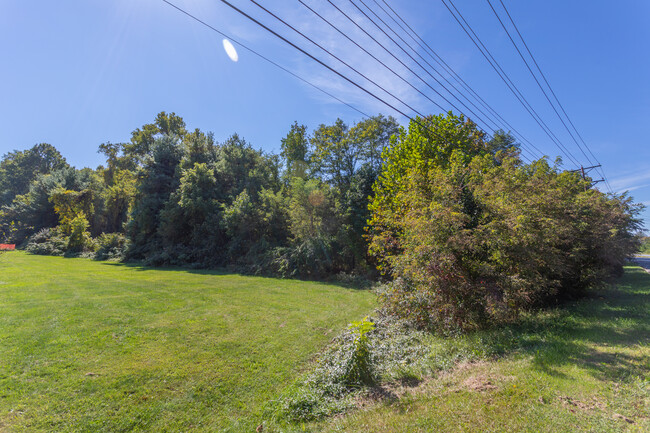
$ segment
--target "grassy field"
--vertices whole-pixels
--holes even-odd
[[[516,326],[455,339],[431,338],[427,343],[432,349],[432,357],[462,360],[454,368],[440,370],[421,381],[414,380],[407,385],[386,385],[358,401],[358,409],[347,414],[310,425],[308,430],[315,432],[614,432],[650,432],[650,275],[636,267],[628,267],[624,277],[613,287],[599,291],[592,298],[555,310],[531,315]],[[506,350],[497,357],[484,357],[479,353]]]
[[[375,296],[369,291],[358,291],[325,284],[176,269],[153,269],[80,259],[34,256],[19,252],[0,254],[0,431],[110,432],[133,431],[255,431],[268,401],[275,399],[306,368],[312,356],[349,322],[360,318],[374,309]]]
[[[270,421],[266,408],[310,367],[310,361],[346,324],[371,312],[375,304],[374,294],[325,284],[176,269],[153,269],[80,259],[32,256],[17,251],[0,255],[0,431],[78,431],[97,432],[142,431],[253,431],[262,422],[265,432],[309,431],[314,432],[590,432],[650,432],[650,275],[636,267],[627,268],[625,276],[613,286],[596,292],[591,298],[553,310],[529,315],[515,326],[455,338],[425,337],[421,343],[429,348],[422,373],[402,382],[386,384],[356,398],[356,408],[345,414],[306,424],[284,425]]]

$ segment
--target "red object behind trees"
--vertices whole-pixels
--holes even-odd
[[[0,244],[0,250],[15,250],[15,244]]]

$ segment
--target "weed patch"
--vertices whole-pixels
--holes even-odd
[[[396,354],[394,361],[381,364],[379,385],[356,393],[356,410],[347,409],[343,416],[325,418],[307,425],[307,431],[318,432],[342,431],[351,432],[380,431],[384,432],[529,431],[573,432],[578,431],[616,432],[625,431],[649,431],[650,425],[650,275],[638,268],[628,267],[625,276],[614,285],[598,289],[589,298],[555,308],[523,315],[516,324],[450,337],[443,337],[414,332],[407,327],[380,341]],[[400,356],[417,347],[415,360],[400,370]],[[383,320],[375,319],[378,324],[373,336],[392,326],[381,327]],[[399,376],[411,378],[411,385],[400,383]]]

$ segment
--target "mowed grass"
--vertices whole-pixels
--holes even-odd
[[[457,347],[462,347],[460,358],[472,358],[472,350],[490,352],[490,346],[499,345],[506,353],[494,358],[477,356],[472,362],[462,362],[451,369],[440,371],[418,383],[384,386],[377,398],[360,399],[359,408],[342,417],[334,418],[310,425],[308,430],[315,432],[606,432],[650,432],[650,275],[637,267],[628,267],[624,277],[610,288],[599,291],[591,298],[554,310],[531,315],[516,326],[453,339],[432,338],[428,343],[433,348],[432,356],[448,356]]]
[[[376,297],[370,292],[311,282],[251,277],[214,272],[173,269],[154,269],[81,259],[35,256],[19,252],[0,254],[0,431],[112,432],[129,431],[252,431],[262,422],[266,405],[302,374],[312,359],[344,325],[373,311]]]

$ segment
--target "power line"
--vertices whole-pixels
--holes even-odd
[[[451,93],[446,87],[414,58],[399,44],[389,35],[369,16],[352,0],[349,0],[352,5],[360,12],[394,44],[435,81],[448,92]],[[459,108],[445,97],[409,68],[412,72],[430,88],[446,101],[450,105],[459,112],[464,113]],[[460,103],[472,114],[489,128],[491,129],[482,118],[472,111],[459,100]],[[385,51],[390,52],[383,44],[380,44]],[[333,2],[327,0],[331,3]],[[399,61],[403,64],[405,63]],[[452,94],[452,96],[456,96]]]
[[[365,117],[370,118],[371,116],[316,85],[277,63],[249,47],[236,39],[231,37],[195,16],[167,0],[160,0],[187,16],[223,37],[228,39],[255,55],[259,57],[280,69],[321,92],[343,104]]]
[[[432,58],[462,87],[468,91],[478,102],[506,125],[519,136],[521,140],[527,143],[541,155],[545,154],[520,133],[497,112],[468,84],[448,65],[442,57],[438,55],[420,35],[404,20],[402,16],[398,13],[384,0],[382,1],[389,9],[410,31],[410,33],[405,30],[399,23],[393,20],[408,35]],[[376,0],[372,0],[380,7]],[[417,42],[418,39],[424,46]]]
[[[457,17],[445,0],[441,0],[451,14],[488,62],[510,90],[547,135],[560,150],[577,166],[581,165],[564,145],[559,141],[541,118],[528,102],[523,95],[494,58],[476,34],[469,24],[455,6],[452,0],[448,0],[460,18]],[[470,31],[474,36],[470,35]]]
[[[392,73],[406,84],[408,85],[439,108],[444,111],[442,107],[421,91],[397,72],[358,43],[330,21],[304,2],[303,0],[298,0],[302,5],[348,40]],[[530,163],[529,159],[522,155],[522,158],[526,159]]]
[[[583,155],[592,165],[593,163],[589,157],[584,151],[576,139],[564,120],[560,115],[551,100],[546,91],[541,84],[517,45],[511,35],[507,28],[494,8],[490,0],[486,0],[510,40],[529,71],[540,89],[565,128]]]
[[[419,117],[413,118],[363,87],[351,79],[298,46],[245,12],[230,3],[226,0],[220,0],[220,1],[251,21],[269,32],[284,42],[291,46],[329,70],[372,97],[418,125],[440,140],[447,141],[446,139],[420,122]]]
[[[415,124],[422,128],[422,132],[441,141],[446,141],[448,140],[421,122],[421,120],[426,121],[427,117],[421,118],[419,117],[413,118],[404,113],[374,94],[340,73],[275,32],[225,0],[220,0],[224,3],[274,35],[300,51],[339,76],[354,85],[382,103],[410,120]],[[226,38],[231,40],[243,48],[277,67],[336,100],[352,109],[368,119],[371,116],[303,78],[235,39],[167,0],[161,0],[165,3],[199,23],[211,30]]]
[[[376,95],[327,64],[306,51],[259,21],[240,9],[230,3],[226,0],[219,0],[248,19],[291,46],[329,70],[364,92],[365,93],[392,109],[408,119],[413,120],[411,117],[383,99]]]
[[[400,59],[393,54],[391,50],[388,49],[365,29],[361,26],[353,19],[330,0],[328,1],[332,6],[378,45],[419,79],[427,86],[460,112],[463,113],[443,96],[427,82]],[[353,3],[354,6],[365,16],[394,43],[408,55],[408,53],[388,35],[369,17]],[[531,161],[520,152],[520,157],[530,163]],[[418,62],[409,55],[409,57],[421,67],[422,67]],[[489,137],[490,134],[484,133]],[[423,69],[428,73],[424,67]],[[441,84],[437,79],[436,81]],[[431,77],[435,80],[435,77]]]
[[[535,150],[540,156],[545,154],[518,131],[497,112],[466,83],[445,61],[442,57],[441,57],[424,41],[403,18],[400,14],[395,11],[385,0],[381,0],[392,13],[392,15],[385,10],[376,0],[372,1],[435,62],[447,73],[482,106],[496,118],[503,122],[501,126],[504,130],[508,129],[518,135],[521,141],[520,145],[536,158]],[[451,86],[455,89],[469,101],[469,99],[453,85]],[[393,15],[403,23],[396,21]],[[443,76],[446,82],[450,82],[449,81]],[[528,148],[529,145],[534,151]],[[408,27],[408,32],[404,27]],[[473,107],[477,105],[472,103]]]
[[[342,35],[355,45],[362,50],[387,69],[393,73],[393,74],[415,90],[443,111],[445,111],[441,106],[430,98],[402,76],[395,71],[355,41],[324,17],[301,0],[298,0],[300,3]]]
[[[334,8],[353,24],[358,28],[371,39],[379,46],[398,62],[421,81],[425,85],[442,98],[449,104],[458,111],[462,113],[458,108],[433,87],[416,72],[394,54],[392,51],[388,49],[365,29],[335,4],[331,0],[327,0]],[[445,111],[440,105],[436,104],[441,110]]]
[[[414,71],[407,65],[403,61],[398,58],[380,42],[353,19],[330,0],[327,1],[341,14],[345,17],[360,30],[365,34],[403,66],[421,80],[421,81],[435,92],[440,95],[435,89],[434,89]],[[425,126],[421,124],[416,121],[418,124],[432,133],[440,139],[441,137],[431,130]],[[525,160],[529,163],[532,161],[520,153],[521,158]]]
[[[441,73],[432,65],[415,49],[407,42],[372,9],[363,0],[359,0],[362,5],[383,24],[383,26],[399,39],[417,56],[433,71],[437,74],[455,90],[462,96],[462,94],[452,83],[447,80],[445,76]],[[494,131],[497,128],[492,128],[486,121],[479,116],[450,90],[430,73],[422,64],[416,60],[393,39],[389,37],[393,43],[394,43],[406,54],[414,61],[446,91],[468,111],[487,126]],[[471,105],[491,122],[494,126],[498,127],[494,121],[466,98]],[[382,28],[371,19],[372,22],[387,36],[388,36]],[[349,1],[359,9],[357,5],[351,0]]]
[[[499,0],[508,17],[535,66],[558,105],[571,126],[580,140],[596,162],[606,184],[610,192],[613,192],[605,174],[601,164],[584,140],[565,110],[543,72],[525,41],[522,35],[507,8],[502,0]]]
[[[160,0],[208,28],[226,38],[231,40],[245,49],[270,63],[311,86],[358,112],[367,118],[371,116],[303,78],[284,67],[266,57],[242,43],[181,8],[167,0]],[[412,118],[362,87],[345,76],[322,62],[284,38],[234,6],[224,0],[220,0],[224,3],[289,44],[317,62],[362,90],[381,102],[415,123],[440,140],[445,141],[445,139],[438,134],[419,122],[419,118]]]
[[[414,75],[427,86],[436,93],[441,96],[432,86],[423,79],[414,71],[400,59],[397,57],[380,42],[368,32],[353,19],[330,0],[327,0],[336,10],[344,16],[353,24],[358,28],[378,45],[410,72]],[[441,110],[445,111],[443,108],[438,105],[441,109]]]
[[[414,75],[428,87],[440,96],[443,96],[427,82],[423,79],[414,71],[400,59],[397,57],[374,37],[369,33],[353,19],[330,0],[326,0],[353,24],[358,28],[397,61]],[[442,107],[441,110],[446,111]]]
[[[563,145],[524,96],[493,56],[464,17],[451,0],[449,2],[459,16],[457,17],[446,2],[442,0],[443,3],[447,8],[458,23],[488,62],[527,111],[540,127],[557,147],[576,165],[581,165],[567,148]],[[463,21],[461,22],[458,17]]]
[[[412,45],[407,42],[393,29],[385,23],[382,19],[378,17],[383,24],[387,28],[413,51],[417,55],[450,86],[469,103],[488,119],[496,126],[498,127],[498,121],[495,121],[494,118],[484,112],[471,101],[467,96],[452,83],[437,69],[424,59]],[[387,12],[376,0],[372,0],[376,6],[378,6],[384,13],[388,17],[407,35],[426,52],[422,46],[407,32],[405,30],[400,23],[395,20],[392,15]],[[444,69],[443,65],[436,59],[429,54],[429,57],[435,61],[440,67]],[[364,4],[365,7],[372,11],[368,6]],[[373,14],[377,15],[373,10]],[[451,93],[447,88],[447,89]]]
[[[414,112],[424,118],[424,115],[404,101],[364,74],[319,44],[276,15],[254,0],[249,0],[254,4],[279,21],[328,54],[374,85],[400,102]],[[441,110],[442,107],[438,106]]]

